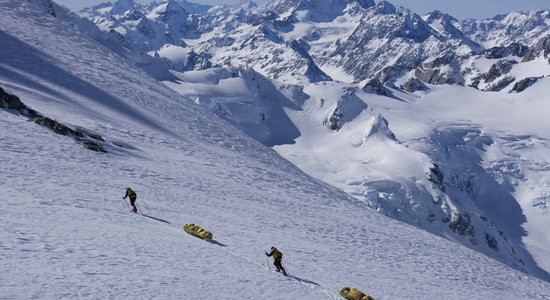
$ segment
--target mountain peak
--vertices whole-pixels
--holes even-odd
[[[114,2],[106,2],[81,10],[81,12],[86,13],[93,15],[99,15],[108,17],[124,13],[130,10],[134,10],[141,7],[141,5],[136,3],[134,0],[119,0]]]
[[[382,1],[375,5],[375,11],[379,14],[394,14],[398,11],[397,10],[396,6],[389,2],[385,1]]]
[[[179,3],[187,12],[195,14],[205,14],[212,6],[210,5],[194,3],[195,2],[190,2],[186,0],[178,0]]]
[[[295,13],[299,11],[305,11],[306,13],[300,13],[300,17],[298,19],[305,21],[307,20],[317,22],[326,22],[331,21],[338,16],[342,15],[348,5],[355,3],[364,8],[367,8],[375,4],[372,0],[280,0],[275,3],[273,7],[276,12],[280,14],[289,13]]]
[[[183,18],[183,20],[187,19],[188,15],[186,10],[175,0],[169,0],[161,3],[150,12],[147,16],[150,20],[157,20],[161,21],[165,23],[169,23],[180,22]]]
[[[250,10],[248,9],[253,9],[259,6],[255,2],[248,0],[241,0],[240,2],[234,5],[234,7],[245,9]]]
[[[372,118],[368,127],[364,134],[364,143],[376,136],[380,137],[379,138],[397,141],[395,134],[390,130],[388,121],[379,113]]]
[[[376,5],[374,1],[375,0],[352,0],[348,2],[355,2],[359,4],[362,7],[366,9],[367,8],[372,7]]]
[[[442,12],[438,10],[435,10],[425,15],[423,18],[425,21],[430,22],[434,20],[438,20],[453,21],[458,21],[454,17],[448,14]]]

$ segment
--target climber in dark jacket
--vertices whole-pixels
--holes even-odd
[[[135,202],[137,198],[137,194],[129,187],[127,187],[126,190],[126,194],[123,199],[126,199],[127,196],[130,200],[130,203],[132,207],[132,212],[137,213],[137,206],[136,208]]]
[[[282,258],[283,254],[274,247],[271,247],[271,252],[269,253],[265,252],[265,255],[271,257],[273,257],[274,261],[274,264],[277,270],[277,272],[282,272],[284,276],[288,276],[287,275],[286,271],[282,265]]]

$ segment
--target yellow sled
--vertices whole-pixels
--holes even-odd
[[[194,236],[205,240],[210,241],[212,240],[213,236],[211,232],[207,231],[201,227],[194,224],[186,224],[184,225],[183,226],[183,230],[187,233]]]
[[[351,300],[375,300],[370,296],[366,295],[362,292],[354,288],[350,288],[350,287],[345,286],[340,289],[340,295],[346,299]]]

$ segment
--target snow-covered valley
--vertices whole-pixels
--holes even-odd
[[[91,36],[82,27],[68,26],[73,20],[54,17],[33,1],[0,0],[5,15],[0,23],[0,87],[40,113],[69,126],[99,135],[106,153],[90,151],[67,136],[57,134],[14,109],[0,110],[2,183],[0,213],[1,299],[111,298],[116,299],[339,299],[338,290],[343,284],[356,287],[378,299],[550,299],[548,248],[550,237],[546,232],[550,203],[550,156],[547,112],[548,78],[540,79],[522,93],[486,92],[469,87],[425,84],[430,90],[407,92],[386,86],[392,97],[376,94],[361,81],[356,84],[330,81],[293,83],[276,81],[250,68],[224,66],[192,71],[166,71],[154,64],[162,83],[140,68],[156,59],[135,61],[136,54],[114,44],[98,43],[102,36]],[[284,263],[293,278],[285,278],[269,269],[263,251],[274,245],[285,253]],[[193,222],[213,231],[215,243],[204,242],[184,233],[180,225]],[[542,54],[536,68],[513,68],[516,78],[548,75]],[[132,215],[122,197],[127,185],[137,190],[140,215]],[[407,81],[405,73],[395,84]],[[481,57],[464,63],[480,63]]]

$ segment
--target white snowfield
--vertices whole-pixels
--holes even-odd
[[[304,174],[272,150],[253,140],[191,100],[182,97],[96,42],[37,9],[26,1],[0,0],[0,87],[17,96],[30,107],[65,124],[82,127],[104,136],[107,154],[88,151],[68,137],[56,134],[11,111],[0,110],[0,202],[0,299],[339,299],[338,290],[344,284],[356,287],[377,299],[550,299],[550,284],[521,273],[472,250],[383,216],[342,192]],[[283,262],[294,279],[270,271],[263,251],[274,244],[284,253]],[[184,233],[180,226],[185,223],[195,223],[213,232],[215,243],[207,243]],[[135,188],[142,215],[133,215],[122,199],[126,185]]]

